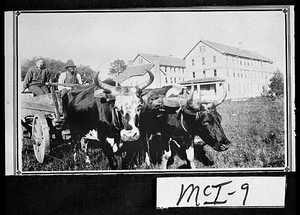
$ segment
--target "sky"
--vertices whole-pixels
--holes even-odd
[[[100,70],[103,75],[107,73],[112,62],[117,59],[124,60],[126,64],[140,53],[155,54],[182,58],[202,39],[237,47],[241,41],[244,49],[257,52],[274,61],[274,65],[283,71],[285,63],[285,24],[284,13],[280,11],[192,11],[187,10],[180,12],[172,10],[168,12],[156,11],[133,12],[119,11],[96,11],[90,12],[84,11],[68,13],[57,12],[37,13],[33,12],[21,14],[18,18],[18,54],[21,62],[26,59],[31,59],[36,56],[41,56],[65,62],[69,59],[73,60],[76,65],[87,65],[96,70]]]

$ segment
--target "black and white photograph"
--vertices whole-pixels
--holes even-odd
[[[254,7],[250,9],[229,10],[225,9],[129,10],[55,11],[17,11],[4,14],[15,37],[12,80],[16,105],[4,112],[15,112],[13,126],[17,134],[10,150],[15,164],[6,164],[19,174],[92,173],[141,173],[221,171],[259,170],[268,171],[278,170],[287,171],[295,161],[291,156],[295,142],[293,138],[294,114],[291,109],[294,85],[291,51],[289,9]]]

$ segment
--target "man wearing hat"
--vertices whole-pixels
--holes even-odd
[[[65,69],[68,71],[61,73],[60,77],[59,75],[58,83],[63,83],[78,84],[82,84],[82,82],[80,74],[76,73],[75,69],[76,67],[76,66],[73,61],[74,60],[68,60],[66,63]],[[71,89],[70,87],[58,86],[58,89],[62,91],[62,96],[67,90]]]
[[[44,84],[49,81],[50,77],[50,71],[46,68],[44,66],[44,61],[42,57],[37,57],[35,60],[36,65],[29,68],[26,74],[23,84],[23,93],[27,88],[31,92],[36,96],[38,95],[42,95],[50,92],[48,87]]]

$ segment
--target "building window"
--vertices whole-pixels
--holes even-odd
[[[215,78],[217,75],[217,71],[218,70],[214,69],[214,74]]]
[[[139,58],[139,62],[140,64],[143,63],[143,59],[141,58]]]
[[[228,83],[228,92],[230,92],[230,83]]]
[[[202,52],[202,46],[199,46],[200,52]]]
[[[240,58],[240,65],[242,65],[242,60]]]
[[[216,61],[216,56],[214,54],[213,59],[214,64]]]
[[[192,73],[193,78],[195,78],[195,72]]]
[[[233,70],[233,77],[235,77],[235,70]]]
[[[206,77],[206,73],[207,72],[203,71],[203,77]]]
[[[165,83],[168,83],[168,79],[169,78],[165,77]]]
[[[206,50],[206,47],[204,45],[203,47],[203,52],[207,51]]]
[[[192,66],[194,66],[194,59],[192,59]]]
[[[205,65],[205,57],[202,57],[202,65]]]
[[[176,76],[174,79],[174,83],[176,83]]]

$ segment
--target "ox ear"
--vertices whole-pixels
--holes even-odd
[[[103,89],[97,89],[96,91],[95,89],[94,96],[94,97],[99,98],[100,98],[100,102],[102,103],[106,103],[107,102],[106,95],[107,94],[105,94]]]
[[[106,96],[106,94],[105,94],[103,89],[97,89],[96,91],[95,89],[94,96],[94,97],[99,98],[105,98]]]

